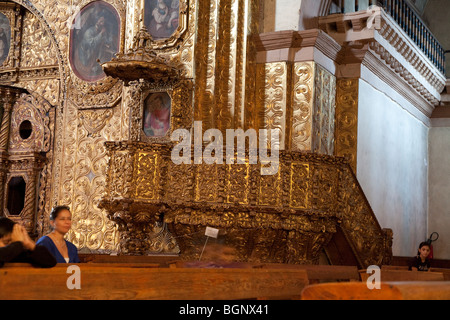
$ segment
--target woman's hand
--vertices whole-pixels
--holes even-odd
[[[29,237],[28,233],[24,227],[22,226],[21,225],[23,236],[23,244],[26,249],[31,251],[34,250],[35,246],[35,244],[33,240]]]
[[[24,227],[20,226],[22,225],[16,224],[13,226],[13,230],[11,234],[11,242],[16,242],[18,241],[23,243],[24,241],[24,237],[22,229]]]

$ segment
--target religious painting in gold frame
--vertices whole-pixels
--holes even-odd
[[[193,84],[191,80],[180,80],[174,82],[154,84],[144,83],[137,85],[137,93],[140,103],[139,108],[133,108],[132,111],[130,126],[131,139],[149,143],[170,143],[172,132],[178,129],[185,129],[190,130],[193,124],[193,106],[192,102],[193,88]]]
[[[143,127],[142,127],[145,137],[155,138],[160,137],[164,137],[169,131],[170,127],[171,107],[172,100],[167,92],[150,92],[147,96],[144,101],[143,122]]]
[[[9,54],[10,49],[11,37],[11,27],[10,22],[7,16],[1,12],[0,13],[0,66],[4,63]]]
[[[79,70],[74,64],[75,58],[75,50],[77,50],[76,32],[81,36],[88,26],[95,27],[97,20],[92,18],[104,16],[106,22],[105,27],[106,31],[111,35],[112,40],[108,41],[113,45],[106,49],[111,57],[116,53],[123,53],[125,40],[126,16],[126,2],[119,0],[111,0],[107,2],[100,0],[81,0],[77,5],[80,9],[79,13],[74,14],[74,18],[71,22],[71,26],[67,56],[70,68],[70,79],[68,82],[68,99],[76,105],[77,109],[108,108],[114,107],[121,99],[123,83],[118,79],[106,76],[103,70],[100,71],[102,62],[108,61],[108,57],[96,57],[101,61],[98,65],[100,67],[95,74],[87,73]]]
[[[0,3],[0,69],[5,69],[14,68],[14,63],[13,54],[18,44],[14,40],[17,33],[20,32],[20,28],[17,28],[16,23],[16,14],[15,10],[17,5],[13,3]]]
[[[161,49],[174,46],[181,38],[188,28],[188,16],[189,0],[144,0],[144,23],[157,48]]]
[[[106,75],[103,71],[101,64],[105,62],[110,61],[119,50],[120,46],[120,18],[115,8],[111,5],[103,1],[94,1],[84,6],[75,18],[80,22],[72,24],[76,27],[71,29],[70,36],[70,51],[69,58],[72,69],[76,76],[81,79],[88,82],[95,82],[106,77]]]

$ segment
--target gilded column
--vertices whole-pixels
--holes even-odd
[[[3,153],[7,152],[8,148],[9,137],[10,133],[11,117],[12,108],[16,97],[16,93],[15,93],[10,89],[6,88],[1,90],[1,93],[3,105],[3,115],[0,132],[0,151],[3,155]]]
[[[3,107],[3,111],[1,124],[0,131],[0,215],[3,215],[5,187],[5,181],[7,173],[8,159],[8,150],[10,133],[11,123],[11,116],[12,108],[17,97],[19,93],[15,90],[11,88],[0,87],[0,96],[2,101]]]

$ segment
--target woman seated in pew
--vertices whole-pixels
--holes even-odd
[[[50,268],[56,265],[56,260],[54,257],[44,246],[36,245],[30,237],[24,227],[3,216],[0,220],[0,268],[7,262],[19,262],[30,263],[36,267]]]
[[[421,242],[423,243],[420,243],[417,255],[413,258],[411,260],[409,264],[409,270],[418,271],[430,271],[431,264],[430,263],[430,259],[428,259],[428,255],[430,254],[430,247],[429,243],[425,242]]]
[[[68,206],[57,206],[52,209],[50,216],[50,223],[53,229],[53,231],[47,235],[40,238],[36,243],[46,247],[53,255],[56,259],[58,263],[79,263],[78,251],[75,245],[64,239],[65,234],[70,230],[72,222],[72,215]]]

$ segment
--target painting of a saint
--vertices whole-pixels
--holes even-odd
[[[80,19],[78,24],[73,24],[81,27],[71,29],[70,46],[70,63],[75,74],[80,78],[86,81],[92,82],[100,80],[106,76],[101,66],[102,63],[110,61],[119,50],[120,42],[120,19],[115,9],[108,3],[101,1],[95,1],[84,7],[74,19]]]
[[[148,137],[160,137],[165,136],[168,131],[170,127],[170,122],[171,100],[168,94],[164,92],[159,92],[157,93],[152,93],[145,99],[144,104],[143,127],[144,134]]]
[[[0,66],[4,63],[8,55],[10,49],[10,45],[11,31],[9,19],[2,13],[0,13]]]
[[[179,23],[179,10],[180,0],[145,0],[145,25],[150,34],[154,40],[157,40],[169,38],[175,31],[178,27]]]

